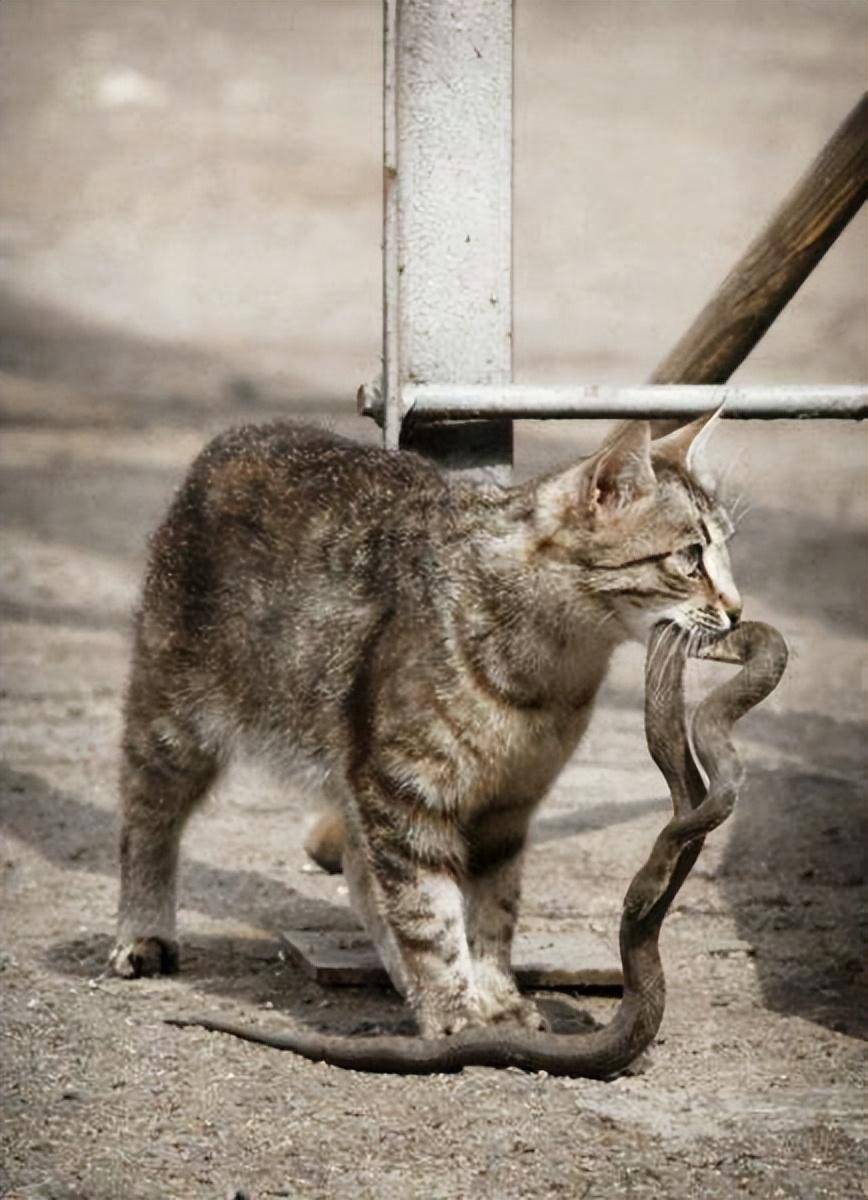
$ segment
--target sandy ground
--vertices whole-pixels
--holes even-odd
[[[779,692],[745,722],[741,739],[751,780],[732,823],[712,838],[663,935],[671,997],[660,1040],[636,1073],[607,1085],[473,1069],[458,1077],[407,1080],[345,1073],[200,1032],[179,1032],[160,1023],[167,1014],[203,1012],[351,1030],[367,1019],[393,1027],[403,1018],[397,999],[378,991],[331,991],[305,981],[283,958],[280,928],[351,928],[341,880],[305,872],[301,846],[305,797],[282,793],[247,766],[226,783],[186,835],[181,901],[184,971],[178,978],[130,984],[101,977],[115,908],[114,780],[129,619],[146,536],[194,449],[232,413],[145,424],[115,404],[101,422],[69,396],[63,423],[55,421],[53,392],[6,378],[9,419],[1,443],[4,512],[2,854],[4,926],[2,968],[3,1194],[16,1197],[213,1197],[241,1188],[250,1196],[490,1197],[599,1196],[859,1196],[864,1170],[866,837],[861,675],[864,668],[864,441],[852,428],[728,426],[719,434],[723,458],[749,453],[752,507],[738,537],[736,563],[752,615],[775,619],[792,643],[794,658]],[[620,656],[586,742],[539,814],[527,866],[523,928],[565,933],[587,926],[614,941],[622,891],[664,818],[666,793],[642,746],[640,649],[629,647]],[[560,997],[549,1008],[567,1027],[580,1009],[605,1020],[612,1001]],[[527,465],[554,461],[552,437],[531,433],[523,439]],[[588,449],[595,431],[578,426],[576,448]],[[331,424],[354,429],[356,419],[335,415]]]
[[[341,880],[303,870],[304,797],[240,766],[187,832],[181,883],[182,974],[133,984],[102,977],[116,910],[115,776],[129,625],[149,533],[191,457],[213,431],[242,420],[297,414],[373,441],[377,430],[350,415],[354,388],[376,371],[379,321],[378,5],[206,0],[4,0],[0,8],[0,149],[17,168],[0,176],[0,448],[2,681],[0,1031],[0,1195],[18,1200],[207,1200],[228,1196],[462,1200],[466,1197],[859,1197],[868,1194],[864,1115],[868,1019],[864,710],[866,535],[865,435],[853,426],[727,424],[716,440],[746,506],[733,556],[750,615],[777,623],[794,651],[782,688],[739,729],[750,781],[732,821],[711,838],[663,933],[670,999],[660,1038],[633,1073],[607,1084],[475,1069],[454,1077],[407,1079],[354,1075],[162,1022],[171,1013],[205,1012],[276,1025],[293,1022],[343,1030],[404,1020],[398,998],[379,990],[324,990],[284,961],[281,928],[352,928]],[[516,206],[517,368],[526,378],[636,380],[647,374],[863,86],[865,7],[848,0],[518,5]],[[622,891],[666,816],[664,788],[643,747],[640,648],[620,652],[586,741],[539,813],[527,865],[522,927],[541,933],[592,930],[614,942]],[[850,381],[865,377],[864,216],[835,248],[740,374],[751,381]],[[587,423],[520,428],[518,472],[526,474],[590,449],[602,432]],[[558,996],[542,1002],[563,1029],[611,1014],[611,999]],[[707,688],[715,669],[704,666],[693,686]]]

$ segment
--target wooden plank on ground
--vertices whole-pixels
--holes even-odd
[[[609,993],[621,991],[622,975],[618,957],[602,938],[588,931],[570,931],[546,934],[528,933],[517,935],[513,959],[514,970],[520,987],[524,990],[541,990],[552,989]],[[280,935],[289,957],[309,978],[328,986],[353,986],[386,987],[391,985],[374,946],[363,931],[305,930],[285,930]]]

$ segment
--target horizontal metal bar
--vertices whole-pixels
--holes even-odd
[[[868,416],[868,385],[739,386],[729,385],[649,385],[627,386],[593,385],[550,386],[517,384],[507,385],[416,384],[402,388],[403,418],[419,422],[484,419],[496,416],[514,419],[685,418],[724,405],[723,417],[757,419],[807,418],[863,420]],[[364,387],[359,393],[359,412],[382,419],[382,401],[376,388]]]

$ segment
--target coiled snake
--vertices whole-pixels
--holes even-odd
[[[691,728],[694,751],[710,782],[706,788],[691,750],[684,710],[683,677],[686,657],[669,625],[658,625],[652,633],[646,658],[645,724],[649,749],[670,788],[674,814],[658,836],[647,860],[634,877],[626,893],[620,927],[620,947],[624,981],[622,998],[611,1023],[593,1032],[567,1035],[496,1026],[468,1029],[450,1037],[436,1040],[405,1036],[350,1037],[307,1031],[270,1033],[209,1019],[170,1019],[168,1023],[222,1032],[345,1068],[382,1073],[420,1074],[454,1072],[466,1066],[512,1067],[567,1076],[607,1078],[626,1068],[650,1043],[659,1029],[665,1004],[665,982],[657,943],[663,919],[699,854],[705,835],[722,823],[732,811],[744,772],[729,735],[735,722],[776,688],[787,662],[787,647],[781,635],[769,625],[748,621],[697,653],[698,657],[739,664],[742,670],[712,691],[697,707]]]

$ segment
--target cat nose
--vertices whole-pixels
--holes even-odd
[[[725,611],[730,623],[731,628],[736,628],[740,622],[743,605],[739,602],[735,604],[730,604],[725,606]]]

